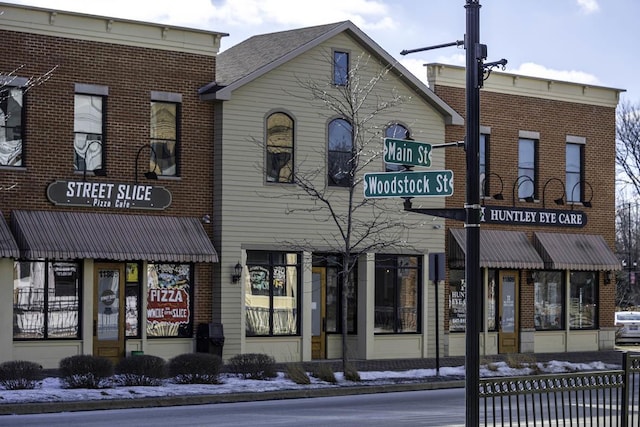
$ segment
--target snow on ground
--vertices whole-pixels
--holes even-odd
[[[110,399],[126,399],[232,393],[277,391],[282,390],[298,390],[303,389],[393,384],[405,382],[427,381],[431,379],[444,380],[459,380],[464,378],[464,366],[457,367],[441,367],[438,374],[435,369],[420,369],[401,371],[363,371],[359,372],[362,381],[358,383],[347,381],[341,372],[336,372],[337,384],[331,384],[312,377],[310,385],[298,385],[286,377],[283,373],[279,373],[277,378],[269,380],[252,380],[242,379],[230,374],[222,374],[220,378],[221,384],[211,385],[188,385],[176,384],[168,380],[161,386],[122,386],[99,389],[63,389],[58,378],[50,377],[43,380],[39,387],[33,390],[0,390],[0,404],[97,400]],[[536,363],[541,373],[555,373],[612,369],[620,369],[619,365],[605,364],[601,362],[587,363],[573,363],[558,361]],[[480,377],[509,376],[519,376],[531,374],[534,370],[530,368],[513,369],[504,362],[496,362],[489,365],[481,365]]]

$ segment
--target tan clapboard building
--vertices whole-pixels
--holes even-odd
[[[484,296],[481,354],[529,352],[589,351],[614,348],[615,272],[622,266],[613,252],[615,235],[615,112],[622,90],[493,71],[484,82],[480,97],[480,182],[483,213],[481,227],[480,258]],[[466,244],[463,224],[447,219],[446,341],[449,355],[464,355],[465,303],[464,257]],[[460,114],[465,116],[465,68],[440,64],[428,64],[429,86]],[[465,153],[461,150],[447,150],[446,165],[455,172],[457,179],[456,193],[446,201],[447,207],[462,207],[465,195],[460,186],[466,179]],[[464,127],[447,125],[446,140],[451,141],[464,139]]]

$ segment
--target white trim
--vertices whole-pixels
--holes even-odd
[[[581,144],[585,145],[586,143],[586,137],[575,136],[571,135],[566,135],[566,143]]]
[[[540,134],[539,132],[529,131],[520,130],[519,133],[519,138],[531,139],[538,140],[540,139]]]

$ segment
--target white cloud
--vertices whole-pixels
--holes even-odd
[[[599,85],[600,83],[597,77],[593,75],[580,71],[572,70],[558,70],[547,68],[545,66],[533,63],[524,63],[515,69],[509,69],[508,72],[518,74],[536,77],[547,78],[555,80],[565,81],[595,85]]]
[[[599,9],[599,5],[597,1],[598,0],[576,0],[578,5],[583,13],[588,14],[594,13],[598,11]]]

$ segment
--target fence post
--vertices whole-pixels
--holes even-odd
[[[628,352],[624,352],[622,364],[622,368],[624,372],[624,376],[622,388],[622,402],[618,402],[618,406],[621,411],[621,420],[620,427],[628,427],[629,411],[629,396],[630,392],[629,390],[630,376],[632,375],[630,363],[630,355]]]

